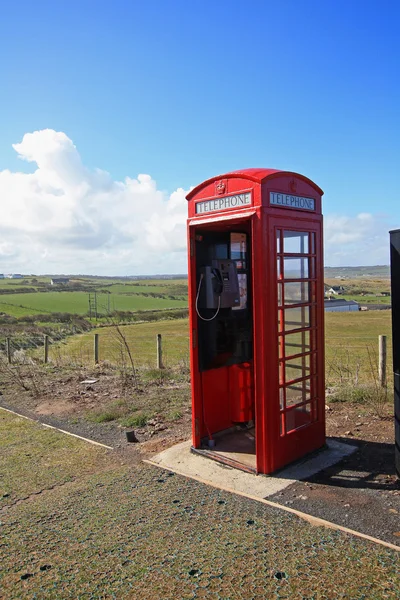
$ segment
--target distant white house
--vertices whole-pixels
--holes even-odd
[[[51,279],[51,285],[67,285],[69,282],[69,278],[55,278]]]
[[[5,275],[6,278],[13,279],[22,279],[23,277],[23,275],[21,274],[9,274]]]
[[[352,300],[339,299],[335,299],[329,298],[324,301],[324,306],[325,312],[340,312],[359,311],[360,307],[358,303]]]
[[[329,295],[341,295],[344,293],[345,289],[343,286],[338,285],[336,286],[326,286],[325,293]]]

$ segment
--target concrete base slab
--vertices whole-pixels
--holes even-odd
[[[187,441],[174,446],[153,457],[150,462],[190,478],[200,478],[206,483],[216,486],[220,486],[233,491],[247,494],[260,498],[267,498],[298,481],[309,477],[335,464],[355,451],[358,447],[328,439],[326,448],[313,455],[295,463],[282,470],[276,475],[257,475],[236,469],[191,452],[191,441]]]

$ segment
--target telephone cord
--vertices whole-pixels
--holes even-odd
[[[202,282],[204,276],[205,275],[201,274],[198,288],[196,298],[195,306],[196,312],[199,318],[204,321],[211,321],[215,319],[220,311],[221,297],[222,296],[218,295],[218,306],[215,314],[210,318],[206,318],[202,316],[201,315],[198,308],[198,301],[200,293]]]

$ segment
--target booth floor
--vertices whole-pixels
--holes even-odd
[[[216,446],[212,449],[192,449],[193,452],[235,468],[241,468],[252,473],[256,473],[255,429],[254,428],[233,431],[218,438],[216,442]]]

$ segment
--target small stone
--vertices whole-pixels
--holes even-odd
[[[353,436],[353,433],[351,431],[347,431],[346,430],[345,435],[348,435]]]

